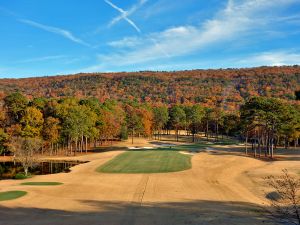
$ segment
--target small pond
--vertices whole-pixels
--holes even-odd
[[[63,172],[64,173],[70,172],[70,168],[72,167],[87,162],[81,161],[42,161],[44,162],[40,162],[34,163],[33,167],[29,169],[29,172],[33,175],[42,175],[59,173]],[[14,178],[17,173],[21,173],[24,172],[24,171],[20,163],[8,162],[0,162],[0,180],[3,179],[10,179]]]

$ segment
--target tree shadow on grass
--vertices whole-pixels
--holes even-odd
[[[126,147],[110,146],[107,147],[107,146],[103,147],[97,147],[90,150],[88,151],[91,153],[100,153],[112,151],[125,151],[129,149]]]
[[[0,224],[11,225],[83,225],[149,225],[202,225],[206,224],[213,225],[245,225],[274,224],[267,216],[264,209],[254,204],[239,202],[196,201],[188,202],[147,203],[139,204],[132,204],[121,202],[87,201],[79,201],[83,205],[92,207],[94,211],[82,211],[74,212],[58,210],[31,208],[11,208],[0,206]]]
[[[290,152],[277,151],[279,152],[274,151],[274,158],[272,159],[269,157],[265,157],[264,152],[261,153],[261,157],[257,151],[257,157],[256,155],[255,159],[266,161],[268,162],[281,161],[300,161],[300,152],[296,150],[294,152],[290,151]],[[254,154],[252,150],[250,149],[248,149],[248,154],[246,155],[244,150],[238,149],[240,148],[235,148],[225,149],[217,147],[212,147],[212,150],[206,150],[208,153],[216,155],[225,155],[223,156],[229,155],[243,157],[247,157],[254,158]]]

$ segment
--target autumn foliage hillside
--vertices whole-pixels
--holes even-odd
[[[292,101],[295,99],[295,91],[300,90],[300,66],[285,66],[283,67],[264,67],[244,69],[195,70],[189,71],[163,72],[153,72],[149,71],[126,73],[92,73],[61,76],[17,79],[0,79],[0,95],[4,96],[12,92],[19,91],[31,98],[36,97],[57,97],[74,96],[82,98],[86,96],[92,96],[96,97],[101,101],[108,99],[115,99],[121,101],[127,99],[136,99],[141,102],[160,103],[160,102],[168,104],[179,103],[187,104],[192,103],[201,103],[208,106],[213,105],[223,106],[229,110],[234,110],[246,100],[249,96],[264,96],[281,98]]]

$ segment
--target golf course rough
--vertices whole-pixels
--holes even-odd
[[[13,200],[24,196],[28,193],[24,191],[8,191],[6,192],[0,192],[0,201],[4,201]]]
[[[177,151],[166,151],[154,150],[152,151],[129,151],[121,154],[117,156],[103,165],[97,168],[97,172],[108,173],[159,173],[176,172],[191,169],[191,155],[186,155],[182,154]]]

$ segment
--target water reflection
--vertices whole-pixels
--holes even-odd
[[[42,162],[39,162],[34,164],[32,168],[29,169],[29,172],[34,175],[42,175],[59,173],[63,172],[65,173],[70,172],[70,168],[72,167],[87,162],[79,161],[46,161]],[[16,174],[24,172],[24,171],[20,163],[8,162],[0,162],[0,180],[3,179],[10,179],[14,178]]]

